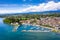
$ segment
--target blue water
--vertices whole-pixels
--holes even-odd
[[[31,30],[35,30],[36,29],[36,30],[39,30],[40,28],[39,29],[36,29],[37,28],[36,26],[34,27],[33,26],[29,26],[29,25],[26,26],[26,25],[22,25],[18,28],[18,31],[15,32],[12,32],[13,26],[4,23],[4,24],[2,20],[3,20],[3,18],[0,18],[0,40],[60,40],[60,34],[57,33],[53,33],[53,32],[20,32],[21,30],[26,29],[26,30],[29,30],[30,28]],[[28,27],[27,27],[28,26]],[[33,27],[33,28],[32,27]],[[32,28],[32,29],[31,29]],[[46,30],[46,29],[45,30]]]

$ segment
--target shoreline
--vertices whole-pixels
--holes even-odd
[[[16,26],[14,26],[12,31],[14,32],[17,31],[17,30],[20,25]]]
[[[46,28],[51,30],[49,32],[55,32],[60,33],[60,31],[56,29],[43,26],[39,25],[32,24],[24,23],[22,24],[26,25],[30,25],[40,27]],[[43,31],[37,31],[40,32],[45,32]],[[49,31],[45,31],[47,32]],[[33,30],[33,32],[34,32],[34,31]]]
[[[52,28],[46,27],[44,26],[32,24],[24,23],[21,25],[30,25],[40,27],[51,29],[54,29]]]
[[[30,25],[40,27],[46,28],[51,30],[49,31],[43,30],[45,31],[37,30],[22,30],[24,33],[24,31],[27,32],[51,32],[52,30],[52,28],[50,28],[38,25],[33,24],[23,23],[21,24],[24,25]]]

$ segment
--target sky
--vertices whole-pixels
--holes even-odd
[[[38,12],[51,11],[55,11],[60,10],[60,0],[0,0],[0,14],[7,14],[11,13],[9,14],[16,13],[20,13],[33,12]]]

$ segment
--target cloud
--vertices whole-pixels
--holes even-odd
[[[25,11],[32,12],[40,12],[47,11],[51,11],[60,10],[60,2],[57,3],[53,1],[49,1],[51,2],[39,4],[38,6],[31,6],[25,9]]]
[[[3,13],[1,14],[8,13],[17,13],[30,12],[40,12],[49,11],[53,11],[60,10],[60,2],[57,2],[57,3],[53,1],[49,1],[48,3],[44,3],[37,5],[24,5],[24,7],[16,6],[16,5],[12,7],[10,7],[7,5],[5,5],[9,7],[1,8],[0,9],[0,14]]]

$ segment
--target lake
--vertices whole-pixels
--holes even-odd
[[[12,32],[13,28],[13,26],[3,23],[3,19],[5,18],[0,18],[0,40],[60,40],[60,34],[59,33],[47,32],[21,32],[21,30],[25,29],[23,30],[28,30],[33,26],[30,26],[26,28],[24,24],[22,27],[22,25],[18,28],[16,32]],[[35,26],[35,28],[36,28],[36,27]],[[34,30],[34,29],[33,28],[33,30]]]

